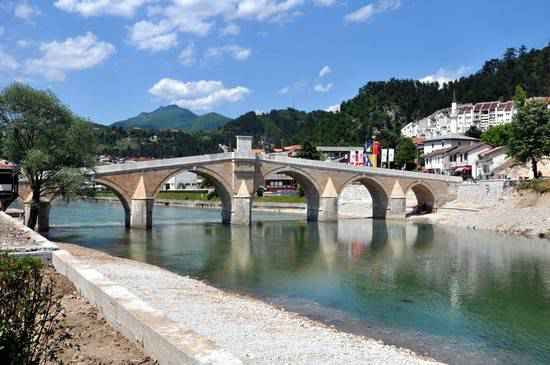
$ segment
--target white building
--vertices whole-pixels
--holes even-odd
[[[178,191],[189,190],[200,189],[201,185],[203,181],[202,177],[201,177],[194,173],[187,171],[183,171],[164,182],[161,188],[161,191]]]
[[[440,174],[450,175],[454,174],[456,170],[461,168],[465,171],[470,170],[474,175],[473,166],[476,166],[478,154],[485,149],[490,149],[491,146],[481,143],[475,138],[455,134],[451,134],[446,136],[431,138],[424,141],[424,171]],[[460,169],[458,172],[463,173]]]
[[[401,132],[404,136],[411,137],[422,136],[427,138],[431,138],[451,134],[464,134],[470,127],[475,126],[482,131],[484,131],[493,126],[505,124],[511,122],[516,111],[514,105],[513,101],[501,102],[496,101],[494,102],[483,102],[475,104],[458,104],[454,101],[451,106],[452,107],[439,110],[429,116],[417,121],[412,122],[403,127]]]

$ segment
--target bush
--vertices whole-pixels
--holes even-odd
[[[527,180],[523,181],[518,185],[517,189],[520,190],[531,190],[542,194],[550,192],[550,180],[544,179],[530,179],[532,180]]]
[[[40,260],[28,257],[18,259],[3,253],[0,257],[0,355],[1,363],[7,365],[42,365],[49,361],[56,361],[55,350],[61,338],[54,338],[54,332],[59,322],[61,315],[61,309],[60,298],[55,295],[53,281],[44,279],[43,265]]]

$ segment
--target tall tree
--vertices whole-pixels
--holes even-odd
[[[405,167],[405,169],[410,170],[415,169],[416,165],[415,161],[417,157],[417,150],[415,145],[411,138],[402,137],[399,142],[396,153],[395,157],[395,161],[398,167],[402,168]]]
[[[301,150],[297,153],[297,157],[299,158],[313,160],[319,160],[321,159],[321,155],[319,151],[318,152],[316,148],[310,141],[306,141],[303,145]]]
[[[509,155],[519,162],[525,163],[530,162],[534,178],[538,178],[538,162],[544,157],[550,155],[550,111],[546,103],[527,100],[525,91],[519,85],[516,90],[515,105],[516,103],[517,112],[511,125],[510,136],[508,143]]]
[[[89,124],[78,118],[51,92],[36,90],[24,84],[16,83],[5,88],[0,94],[0,125],[4,130],[3,152],[6,158],[19,164],[22,172],[32,190],[32,199],[28,226],[35,228],[41,206],[40,202],[46,195],[50,196],[59,194],[68,197],[78,192],[85,180],[84,168],[92,168],[95,160],[95,138]]]
[[[511,130],[511,124],[502,124],[504,125],[499,125],[491,127],[489,129],[482,133],[481,137],[481,141],[489,144],[495,146],[503,146],[508,144],[509,142]]]

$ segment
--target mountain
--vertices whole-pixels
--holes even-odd
[[[216,113],[210,113],[200,116],[187,109],[181,108],[176,105],[170,105],[159,108],[152,112],[143,112],[136,116],[125,120],[113,123],[112,127],[131,128],[156,129],[182,129],[188,131],[199,131],[215,129],[221,127],[231,119]]]

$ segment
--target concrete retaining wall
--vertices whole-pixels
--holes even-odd
[[[230,353],[218,347],[211,341],[189,329],[182,328],[168,318],[160,311],[153,308],[123,287],[109,280],[89,265],[83,263],[66,251],[61,250],[53,253],[53,264],[58,272],[68,277],[82,295],[100,310],[111,325],[129,339],[141,345],[145,353],[153,357],[162,365],[200,364],[205,365],[242,365],[242,361]]]
[[[479,181],[474,183],[470,182],[465,182],[457,187],[457,201],[463,203],[469,203],[481,206],[491,206],[495,204],[500,200],[511,197],[513,190],[513,182],[508,180],[488,180],[486,181]]]

